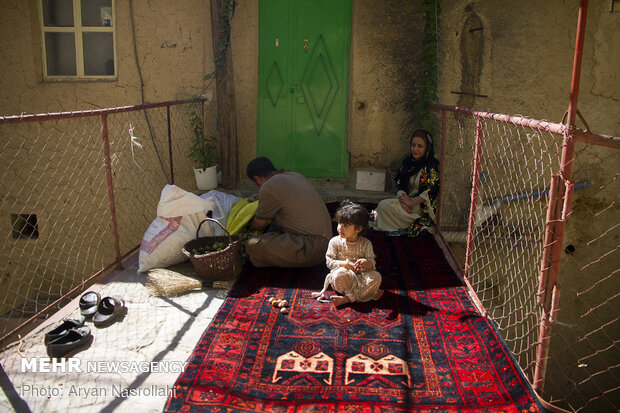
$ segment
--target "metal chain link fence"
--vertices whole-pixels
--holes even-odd
[[[563,135],[557,133],[562,126],[519,116],[510,116],[441,106],[446,118],[443,143],[441,211],[441,232],[463,267],[468,281],[488,316],[495,322],[522,369],[532,383],[539,362],[539,328],[543,317],[539,291],[551,178],[560,168]],[[619,385],[618,315],[620,306],[617,274],[620,262],[618,257],[619,195],[617,179],[620,165],[619,150],[580,143],[577,149],[573,176],[570,183],[574,185],[573,210],[569,217],[560,271],[559,286],[562,292],[559,309],[552,325],[544,385],[537,389],[544,399],[559,407],[573,411],[616,411],[620,408]]]
[[[0,155],[0,211],[5,218],[0,221],[0,230],[6,235],[0,242],[0,283],[3,287],[0,296],[0,337],[15,339],[16,328],[26,324],[21,333],[34,327],[73,298],[87,282],[113,266],[138,247],[146,229],[156,214],[156,208],[162,188],[169,182],[189,190],[196,187],[192,167],[187,157],[192,131],[188,115],[195,110],[202,116],[204,109],[201,100],[184,101],[83,112],[48,114],[0,118],[0,136],[3,143]]]
[[[552,135],[520,126],[485,120],[482,124],[482,132],[478,195],[471,248],[467,272],[468,279],[491,318],[496,322],[503,336],[528,378],[533,379],[535,362],[539,315],[536,297],[546,216],[546,195],[552,170],[557,167],[559,156],[555,142],[558,138]],[[465,266],[465,258],[475,150],[476,120],[458,115],[448,123],[447,158],[444,164],[444,177],[442,195],[442,232],[455,251],[461,251],[462,266]]]
[[[620,258],[619,250],[620,237],[620,150],[612,148],[576,143],[572,182],[587,182],[589,186],[574,192],[571,212],[567,221],[560,271],[561,295],[558,316],[553,326],[544,395],[566,409],[583,412],[603,412],[620,410]]]
[[[546,363],[544,386],[537,389],[544,399],[571,411],[615,411],[619,408],[618,335],[618,188],[619,156],[617,148],[578,143],[571,182],[575,189],[566,228],[558,289],[562,291],[559,308],[552,321],[550,348],[544,360],[538,356],[542,311],[539,291],[551,177],[559,170],[562,136],[546,122],[524,118],[464,110],[448,114],[442,148],[441,231],[465,269],[466,277],[490,318],[494,320],[522,369],[532,382],[542,361]],[[192,169],[187,157],[192,133],[188,114],[203,107],[197,101],[187,101],[77,113],[0,118],[0,134],[3,143],[0,158],[0,210],[6,218],[0,222],[6,235],[1,244],[0,337],[8,338],[22,324],[22,334],[81,292],[86,284],[136,250],[155,213],[162,187],[169,182],[189,190],[195,186]]]

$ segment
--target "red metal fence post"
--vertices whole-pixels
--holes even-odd
[[[171,130],[171,119],[170,106],[169,103],[166,107],[167,119],[167,130],[169,150],[169,158],[170,168],[171,184],[174,185],[174,178],[173,155],[172,145]]]
[[[467,243],[464,273],[464,277],[467,279],[469,267],[471,263],[471,256],[473,248],[473,242],[478,199],[481,164],[482,141],[483,131],[483,121],[481,118],[477,118],[476,125],[476,137],[475,144],[474,165],[472,181],[472,187],[470,209],[467,239]]]
[[[570,182],[574,158],[575,134],[575,127],[574,123],[577,110],[579,88],[588,0],[581,0],[578,19],[571,88],[567,123],[567,127],[564,131],[564,137],[560,165],[560,176],[557,195],[550,193],[550,199],[548,217],[552,216],[553,225],[552,229],[554,234],[549,259],[549,268],[543,294],[543,310],[539,332],[539,338],[533,387],[540,394],[544,387],[545,376],[551,336],[551,328],[559,309],[560,289],[558,284],[565,222],[568,217],[572,195],[573,186]],[[548,264],[544,262],[540,266],[544,268]],[[556,197],[552,205],[552,197]]]
[[[116,265],[116,269],[122,269],[119,236],[118,232],[116,215],[114,193],[112,173],[110,151],[108,133],[107,114],[103,114],[101,115],[104,156],[106,178],[106,182],[108,198],[108,202],[110,213],[110,223],[114,238],[115,243]]]
[[[559,176],[554,174],[551,181],[547,214],[546,221],[546,230],[541,263],[541,270],[539,280],[538,297],[538,301],[542,306],[542,310],[539,328],[539,334],[534,375],[533,380],[533,388],[540,394],[544,387],[545,375],[550,341],[551,327],[551,292],[548,288],[553,256],[553,247],[560,242],[557,237],[556,217],[557,209],[557,205],[561,204],[558,199],[558,186]]]
[[[554,220],[554,216],[557,200],[557,192],[559,175],[553,173],[551,180],[547,213],[545,224],[545,235],[542,254],[539,280],[539,284],[537,296],[537,300],[540,305],[547,301],[545,295],[548,276],[548,272],[550,267],[550,260],[551,248],[556,240],[555,241]]]

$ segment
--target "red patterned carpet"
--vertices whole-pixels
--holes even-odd
[[[357,303],[337,309],[330,303],[322,303],[310,298],[311,292],[320,290],[327,270],[324,266],[307,269],[246,268],[190,357],[188,367],[175,384],[176,396],[167,401],[165,412],[537,412],[543,410],[494,327],[477,312],[466,291],[450,268],[432,237],[416,238],[388,237],[372,232],[367,235],[373,243],[383,281],[384,295],[378,302]],[[288,300],[290,313],[282,314],[266,300],[271,296]]]

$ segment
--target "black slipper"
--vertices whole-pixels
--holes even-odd
[[[97,310],[97,307],[100,301],[100,295],[96,292],[92,291],[88,291],[80,297],[79,305],[81,313],[84,317],[89,318],[93,316]]]
[[[91,329],[87,326],[84,326],[70,329],[66,334],[51,342],[46,344],[47,352],[49,357],[56,358],[67,356],[75,350],[91,343],[93,339],[91,333]]]
[[[66,319],[59,325],[55,328],[47,332],[44,340],[45,344],[49,343],[67,334],[70,329],[79,327],[83,325],[85,320],[85,316],[78,316],[78,317]]]
[[[126,311],[125,303],[123,299],[115,297],[104,297],[99,303],[96,313],[93,316],[93,321],[96,327],[102,327],[110,324]]]

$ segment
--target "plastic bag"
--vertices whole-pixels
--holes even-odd
[[[235,204],[231,209],[228,216],[226,228],[231,235],[237,234],[251,221],[255,214],[258,206],[258,201],[250,202],[248,198],[244,198]]]
[[[225,193],[216,190],[212,190],[199,196],[201,198],[214,203],[214,208],[212,212],[212,218],[217,220],[222,226],[226,227],[228,215],[233,205],[243,198],[241,198],[234,195]],[[214,232],[214,235],[220,236],[225,234],[221,227],[211,222],[209,224]]]

